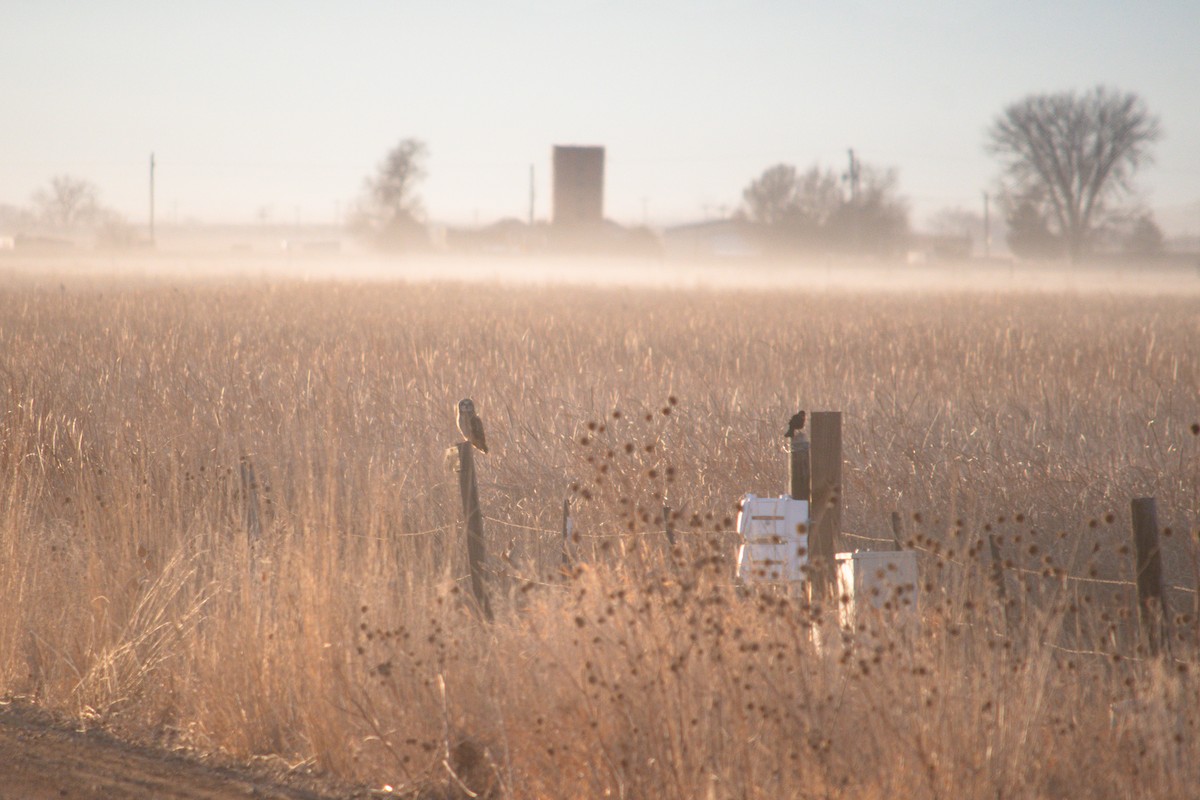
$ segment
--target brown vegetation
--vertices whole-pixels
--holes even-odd
[[[1196,300],[1032,295],[770,294],[352,284],[196,285],[75,280],[63,287],[20,278],[0,291],[0,496],[0,690],[130,732],[242,757],[266,753],[420,796],[573,797],[1192,797],[1197,762],[1193,591],[1171,594],[1177,632],[1171,658],[1152,663],[1139,652],[1132,598],[1127,506],[1134,495],[1158,497],[1169,583],[1193,588],[1200,495]],[[845,411],[845,528],[887,539],[891,510],[903,511],[909,543],[923,552],[920,631],[809,634],[830,615],[797,599],[732,586],[733,517],[742,492],[777,493],[784,485],[783,427],[799,407]],[[477,458],[498,610],[495,625],[482,624],[468,607],[457,486],[441,455],[455,441],[454,404],[471,395],[486,425],[491,454]],[[562,581],[558,528],[564,495],[573,495],[582,567]],[[990,582],[987,533],[1000,541],[1016,625],[1009,629]],[[677,547],[661,536],[663,501],[674,510]],[[244,512],[251,495],[260,500],[257,524]]]

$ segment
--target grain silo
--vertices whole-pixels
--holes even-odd
[[[559,228],[579,228],[599,225],[603,219],[603,202],[605,149],[601,146],[556,146],[553,150],[553,225]]]

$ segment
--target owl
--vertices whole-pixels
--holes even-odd
[[[806,418],[805,411],[801,410],[790,418],[788,429],[785,434],[785,438],[790,439],[794,438],[797,434],[801,432],[804,427]]]
[[[457,410],[457,426],[465,440],[469,442],[483,453],[488,452],[482,421],[476,413],[473,401],[469,398],[465,398],[458,403]]]

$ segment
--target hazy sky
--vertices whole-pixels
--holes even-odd
[[[265,208],[275,221],[332,221],[349,207],[388,148],[406,136],[423,138],[431,151],[422,196],[431,219],[460,224],[528,214],[529,166],[535,166],[538,217],[548,216],[551,144],[604,144],[607,148],[606,214],[622,223],[691,221],[738,206],[744,185],[775,162],[844,168],[850,146],[868,164],[895,167],[918,224],[941,207],[979,208],[998,171],[983,149],[984,131],[1002,107],[1028,93],[1090,88],[1100,83],[1141,94],[1164,126],[1154,165],[1139,178],[1146,202],[1172,227],[1200,230],[1200,1],[1146,2],[921,2],[580,2],[400,2],[178,2],[3,0],[0,32],[0,203],[24,204],[52,175],[66,173],[94,180],[104,203],[139,221],[147,215],[147,161],[156,152],[159,218],[250,222]]]

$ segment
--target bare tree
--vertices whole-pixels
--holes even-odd
[[[896,194],[897,181],[895,171],[862,166],[857,190],[847,199],[838,176],[833,170],[813,166],[801,174],[792,165],[778,164],[767,169],[743,191],[743,213],[747,218],[764,226],[777,244],[789,248],[815,248],[886,252],[894,249],[908,233],[908,214],[906,205]]]
[[[424,238],[424,229],[420,222],[422,211],[416,187],[425,176],[424,162],[428,154],[427,146],[419,139],[405,138],[390,150],[377,168],[375,175],[365,180],[365,194],[354,215],[353,226],[374,238],[380,244],[390,246],[412,244]]]
[[[1165,238],[1163,232],[1150,212],[1144,212],[1135,216],[1125,227],[1122,238],[1122,245],[1125,252],[1130,255],[1141,256],[1161,256],[1165,250]]]
[[[49,186],[36,191],[33,196],[33,203],[42,219],[51,226],[66,230],[71,230],[94,220],[99,212],[98,191],[92,182],[67,175],[59,175],[51,179]]]
[[[1005,220],[1007,230],[1006,239],[1009,249],[1016,257],[1036,259],[1060,257],[1063,253],[1063,239],[1051,230],[1044,202],[1040,201],[1034,192],[1006,203],[1007,209]]]
[[[837,211],[827,224],[833,242],[846,249],[883,255],[894,254],[907,241],[909,230],[908,203],[898,195],[898,175],[895,169],[881,169],[868,165],[858,164],[858,185],[849,200],[838,207]]]
[[[787,215],[793,203],[796,189],[796,170],[794,166],[783,164],[778,164],[765,170],[761,176],[750,183],[743,192],[746,215],[752,221],[768,225],[780,223]]]
[[[827,223],[843,201],[837,176],[830,170],[823,171],[814,166],[801,175],[793,165],[779,164],[767,169],[743,191],[746,216],[753,221],[768,225],[782,225],[793,227],[819,228]]]
[[[1049,208],[1054,234],[1061,238],[1069,257],[1074,260],[1087,251],[1092,235],[1116,201],[1132,189],[1132,177],[1140,166],[1150,161],[1150,145],[1160,137],[1159,120],[1149,113],[1140,96],[1099,87],[1081,95],[1073,92],[1029,96],[1007,107],[988,130],[987,150],[1001,159],[1014,210],[1028,196],[1043,199]]]

